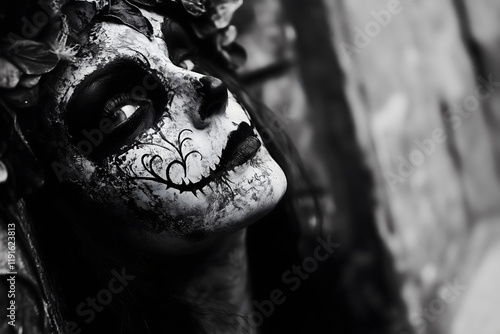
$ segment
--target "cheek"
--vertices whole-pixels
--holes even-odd
[[[177,158],[176,154],[160,148],[141,149],[134,148],[110,161],[107,166],[96,170],[94,179],[89,187],[89,194],[94,200],[110,210],[122,219],[127,220],[133,225],[151,230],[157,233],[164,233],[182,238],[201,234],[208,238],[214,233],[240,228],[260,218],[272,209],[281,198],[286,188],[286,182],[283,173],[264,148],[249,162],[228,173],[227,177],[228,183],[215,183],[195,195],[190,192],[182,192],[155,181],[139,180],[140,175],[150,176],[149,166],[144,167],[142,162],[144,155],[157,155],[163,150],[162,162],[153,167],[156,174],[164,174],[168,165]]]
[[[133,172],[127,173],[127,169],[131,165],[118,162],[105,167],[99,168],[94,172],[94,178],[83,186],[83,192],[98,206],[107,210],[110,216],[136,228],[150,230],[156,233],[165,233],[180,237],[192,234],[202,228],[202,220],[208,209],[208,203],[204,201],[196,201],[192,194],[181,194],[176,190],[168,190],[165,185],[159,183],[146,181],[135,181]]]
[[[149,130],[138,138],[124,153],[108,159],[93,171],[89,181],[83,181],[84,189],[95,202],[110,209],[116,215],[159,232],[167,232],[177,235],[187,235],[200,231],[206,223],[207,214],[210,210],[210,204],[215,198],[209,199],[200,192],[182,191],[182,187],[199,181],[214,169],[217,162],[217,148],[221,143],[189,128],[189,121],[178,116],[175,122],[166,118],[161,121],[158,128]],[[227,189],[217,189],[219,193],[218,200],[222,198],[221,194],[228,196]]]

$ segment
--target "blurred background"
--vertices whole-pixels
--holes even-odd
[[[349,281],[367,298],[385,300],[381,305],[382,311],[394,320],[393,333],[500,334],[500,62],[500,0],[247,0],[235,16],[240,42],[248,51],[248,62],[239,72],[247,89],[278,114],[299,151],[324,209],[324,229],[343,245],[345,261],[338,284]],[[362,301],[347,293],[346,304],[355,309]],[[364,275],[364,268],[371,268],[359,283],[351,281]]]

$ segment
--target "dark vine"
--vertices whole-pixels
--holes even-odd
[[[160,130],[159,132],[162,140],[175,150],[179,158],[169,163],[165,172],[165,178],[158,174],[154,169],[155,161],[163,165],[164,159],[158,154],[144,154],[141,158],[141,164],[151,176],[149,177],[141,177],[136,175],[132,180],[142,180],[158,182],[166,185],[167,189],[171,188],[179,190],[181,193],[186,192],[192,192],[196,197],[198,191],[204,195],[203,188],[207,186],[211,188],[210,183],[214,182],[224,184],[232,191],[229,180],[227,178],[227,172],[224,167],[217,164],[215,170],[210,168],[210,172],[208,176],[204,177],[198,182],[190,182],[189,179],[187,183],[183,180],[181,184],[177,184],[171,179],[170,172],[173,166],[178,165],[182,167],[184,173],[184,177],[187,177],[187,161],[190,156],[197,154],[203,159],[202,154],[196,150],[191,151],[186,154],[183,151],[183,144],[193,138],[186,136],[182,139],[184,133],[193,132],[189,129],[184,129],[177,135],[177,145],[168,140]],[[169,147],[157,144],[141,143],[139,145],[155,146],[163,148],[167,150],[172,151]]]

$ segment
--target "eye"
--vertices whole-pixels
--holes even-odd
[[[90,75],[77,87],[66,107],[66,121],[69,135],[81,154],[92,160],[98,161],[112,154],[116,154],[128,148],[139,135],[155,125],[166,111],[169,95],[167,89],[158,78],[153,75],[149,69],[145,68],[130,60],[118,60],[109,64]]]
[[[149,101],[142,101],[143,103],[137,101],[133,101],[130,96],[125,94],[121,94],[114,97],[107,102],[104,107],[103,116],[111,121],[111,126],[112,130],[117,128],[123,124],[135,114],[141,107],[145,105]]]
[[[105,129],[101,126],[103,132],[106,134],[103,142],[97,149],[96,154],[115,152],[125,143],[130,143],[136,137],[147,129],[153,126],[158,117],[158,113],[155,109],[151,100],[144,98],[138,99],[128,94],[119,94],[106,102],[101,113],[101,117],[99,124],[106,124]]]
[[[183,68],[189,71],[193,71],[195,65],[193,61],[189,59],[186,59],[181,62],[180,61],[179,67]]]

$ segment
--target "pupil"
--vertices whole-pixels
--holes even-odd
[[[125,105],[118,109],[113,113],[112,122],[113,127],[116,127],[120,125],[133,115],[136,112],[139,107],[138,105]]]

